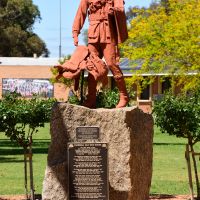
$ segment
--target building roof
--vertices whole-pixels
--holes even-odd
[[[47,58],[41,57],[37,58],[31,57],[0,57],[0,66],[53,66],[57,64],[59,59],[60,58]],[[122,70],[125,76],[132,76],[133,72],[130,66],[130,61],[126,58],[122,58],[120,61],[120,67]],[[112,73],[109,73],[109,76],[112,76]]]
[[[0,66],[53,66],[58,63],[59,58],[47,58],[41,57],[37,58],[29,57],[0,57]]]
[[[0,57],[0,66],[51,66],[49,67],[54,66],[59,63],[58,62],[59,58],[52,58],[36,57],[38,58],[30,57]],[[137,63],[136,67],[133,68],[133,61],[131,61],[127,58],[124,58],[120,59],[120,67],[123,72],[124,76],[129,77],[130,77],[134,74],[136,74],[137,70],[140,70],[142,65],[141,62],[137,62]],[[166,72],[160,73],[147,72],[139,75],[146,76],[150,76],[155,75],[159,76],[166,75],[170,75]],[[192,71],[192,72],[186,74],[191,75],[189,74],[193,75],[197,73],[195,72]],[[109,72],[108,76],[113,76],[111,72]],[[134,66],[135,66],[135,62],[134,61]]]
[[[58,63],[59,58],[48,58],[40,57],[36,58],[30,57],[0,57],[0,65],[18,65],[30,66],[37,65],[56,65],[54,64]],[[129,59],[125,58],[122,58],[120,61],[120,67],[124,69],[130,69],[129,64],[130,63]]]

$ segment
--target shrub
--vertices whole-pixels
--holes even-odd
[[[30,185],[31,199],[34,200],[33,172],[32,163],[32,135],[38,132],[38,127],[44,127],[45,122],[49,122],[50,118],[50,114],[52,106],[55,101],[54,99],[42,99],[34,98],[30,99],[18,98],[18,96],[15,92],[14,94],[7,94],[4,98],[0,100],[0,131],[5,133],[6,136],[10,138],[10,140],[16,143],[23,148],[24,152],[24,173],[26,194],[28,200],[27,175],[27,159],[28,157],[30,170],[29,169],[30,177]]]
[[[190,156],[192,156],[196,182],[197,188],[197,198],[200,199],[200,188],[196,162],[195,157],[196,153],[194,151],[194,145],[200,141],[200,90],[196,89],[198,90],[190,92],[190,94],[181,94],[176,96],[169,94],[164,95],[160,100],[156,101],[153,110],[154,115],[155,113],[155,120],[156,124],[160,127],[161,131],[170,135],[174,135],[178,137],[182,137],[187,139],[186,152],[186,158],[188,165],[189,179],[191,191],[193,195],[192,179],[192,175],[190,165]]]

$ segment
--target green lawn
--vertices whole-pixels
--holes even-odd
[[[24,174],[23,153],[22,149],[12,144],[8,138],[2,133],[0,133],[0,194],[24,194]],[[41,193],[42,189],[42,185],[47,159],[48,147],[50,143],[49,124],[46,124],[45,128],[41,128],[39,132],[35,134],[33,138],[34,142],[33,147],[33,159],[34,177],[34,181],[36,193]]]
[[[152,182],[151,193],[174,194],[187,194],[188,192],[187,171],[185,157],[184,159],[185,146],[186,140],[184,139],[177,138],[173,136],[169,136],[166,134],[161,134],[157,128],[155,128],[154,133],[154,143],[153,174],[153,178]]]
[[[177,138],[172,136],[169,136],[165,134],[161,134],[157,128],[155,128],[154,139],[154,151],[153,178],[152,182],[151,193],[168,194],[188,194],[189,192],[188,188],[187,173],[186,163],[184,158],[185,144],[186,140]],[[24,194],[23,167],[23,155],[22,149],[15,146],[5,137],[3,133],[0,133],[0,194]],[[49,127],[48,123],[45,128],[41,128],[39,132],[34,137],[34,145],[33,149],[34,153],[33,159],[34,175],[34,180],[36,193],[41,193],[42,189],[42,184],[46,165],[48,146],[50,142]],[[200,164],[198,160],[198,166]]]

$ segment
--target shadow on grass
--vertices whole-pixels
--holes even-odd
[[[161,145],[168,146],[166,145],[179,146],[185,146],[185,143],[153,143],[153,145]]]
[[[40,146],[44,147],[48,147],[50,143],[50,140],[48,139],[43,139],[45,140],[41,139],[43,140],[38,139],[34,139],[33,142],[33,148],[36,147],[42,147]],[[12,142],[8,139],[0,139],[0,148],[3,147],[20,147],[14,142]]]
[[[0,149],[0,155],[19,155],[23,154],[23,149],[18,147],[18,148],[5,149],[1,148]]]
[[[0,163],[18,163],[23,162],[23,159],[20,159],[13,157],[10,158],[6,156],[11,156],[22,155],[23,157],[24,151],[23,153],[23,149],[19,148],[13,148],[11,149],[0,149]],[[37,148],[33,149],[33,155],[40,154],[48,154],[48,148]]]
[[[151,198],[149,199],[166,199],[175,198],[175,196],[174,195],[160,194],[162,195],[155,194],[151,194]]]
[[[19,148],[5,149],[1,149],[0,147],[0,155],[19,155],[23,154],[23,149]],[[48,152],[48,148],[34,148],[33,146],[33,154],[47,154]]]
[[[20,163],[24,162],[24,160],[15,158],[13,157],[14,158],[0,157],[0,163]]]

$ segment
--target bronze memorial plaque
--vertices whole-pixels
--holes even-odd
[[[90,140],[88,139],[98,140],[99,138],[99,127],[93,126],[80,126],[76,128],[76,139],[80,141],[81,140]]]
[[[69,188],[69,200],[109,200],[108,193],[108,148],[106,143],[68,143],[68,161],[69,165],[68,170],[69,184],[68,182]]]

